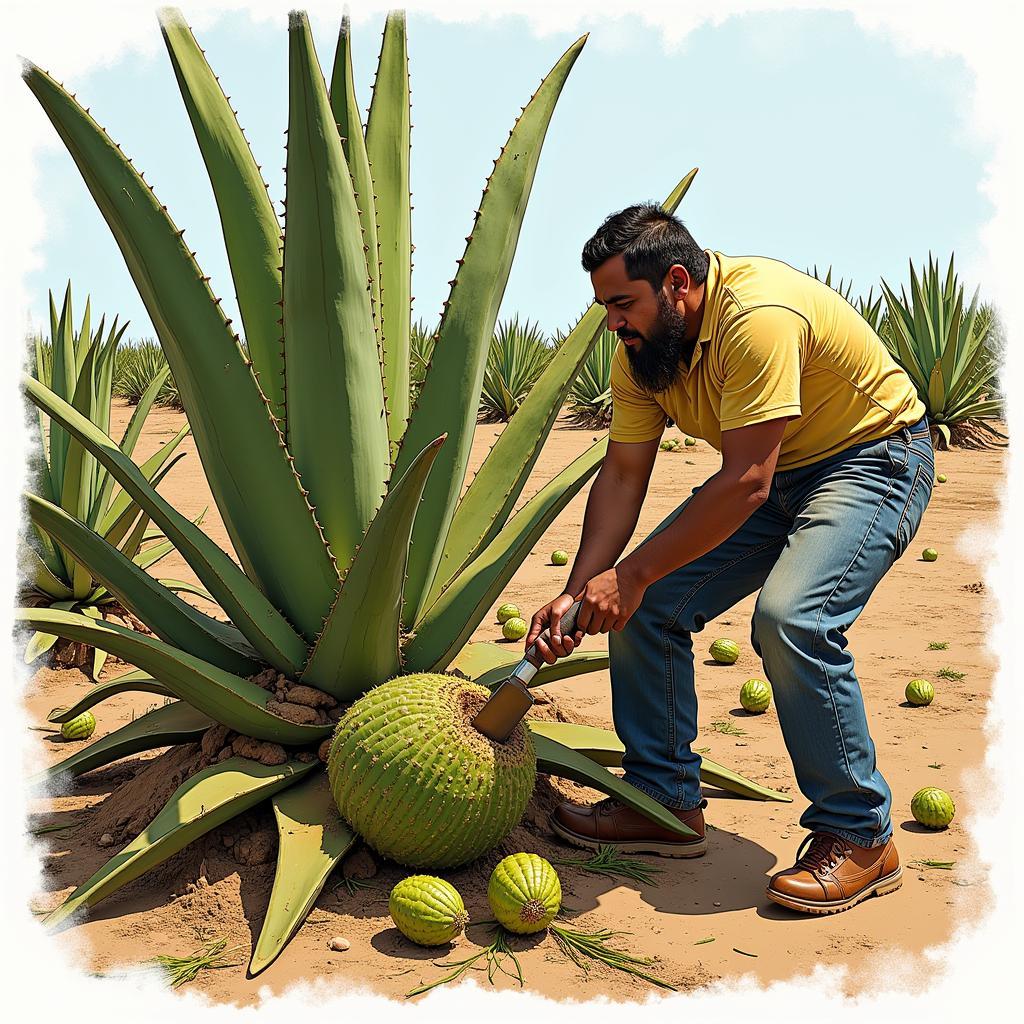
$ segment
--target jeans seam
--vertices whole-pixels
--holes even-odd
[[[910,488],[908,498],[899,520],[897,527],[895,538],[896,545],[901,545],[896,554],[897,559],[901,557],[909,545],[912,538],[908,538],[906,542],[901,544],[901,535],[904,524],[908,520],[908,515],[919,485],[923,478],[922,471],[922,467],[918,465]]]
[[[815,627],[811,646],[812,656],[816,657],[828,687],[830,698],[837,724],[840,722],[840,717],[831,680],[823,659],[818,653],[819,638],[821,634],[821,620],[829,604],[847,577],[863,551],[868,538],[874,529],[882,508],[892,493],[894,480],[890,479],[886,493],[878,504],[874,514],[857,550],[831,592],[822,604],[815,622]],[[839,739],[848,776],[860,793],[868,792],[856,780],[850,763],[842,729],[839,728]],[[877,829],[881,828],[882,823],[879,808],[871,808],[871,814],[877,818]]]

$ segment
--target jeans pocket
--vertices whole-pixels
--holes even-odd
[[[926,461],[922,459],[916,466],[907,501],[900,518],[896,533],[895,544],[895,559],[899,559],[912,541],[918,530],[930,498],[932,488],[931,473]]]

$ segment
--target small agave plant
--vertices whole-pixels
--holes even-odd
[[[605,327],[572,384],[568,397],[570,411],[569,420],[577,426],[589,429],[606,429],[610,426],[612,414],[611,381],[612,362],[618,341],[617,335]],[[560,331],[556,338],[558,346],[565,342]]]
[[[489,350],[481,394],[480,418],[483,423],[507,422],[515,413],[542,373],[553,353],[537,323],[520,324],[518,317],[499,324]]]
[[[146,690],[173,699],[50,769],[47,778],[84,772],[138,751],[197,741],[216,755],[181,785],[148,827],[47,916],[52,925],[101,900],[213,828],[269,798],[279,827],[278,872],[250,969],[255,974],[273,961],[311,909],[329,873],[358,837],[331,797],[357,767],[376,798],[384,790],[351,712],[386,685],[425,686],[416,676],[439,674],[454,701],[469,687],[485,694],[519,662],[519,652],[469,639],[540,536],[600,465],[607,441],[595,443],[511,515],[571,384],[603,328],[604,310],[592,307],[553,357],[462,495],[488,348],[550,116],[563,84],[586,39],[573,43],[529,100],[494,165],[447,300],[418,399],[409,410],[410,307],[409,85],[404,15],[387,17],[366,130],[360,123],[353,82],[348,18],[342,22],[330,85],[323,79],[305,14],[290,15],[286,223],[282,231],[256,163],[225,95],[181,15],[160,14],[165,43],[214,188],[248,345],[244,349],[166,207],[102,128],[51,75],[30,63],[24,77],[62,137],[123,252],[174,374],[210,487],[240,565],[162,498],[125,454],[86,416],[35,380],[24,381],[28,395],[101,463],[172,541],[223,610],[228,622],[200,613],[72,517],[53,513],[46,527],[152,630],[153,636],[65,611],[24,608],[18,615],[27,626],[103,646],[139,668],[97,688],[52,720],[63,721],[121,690]],[[622,746],[611,731],[535,721],[526,740],[538,770],[595,786],[683,835],[687,831],[667,810],[605,769],[621,759]],[[607,667],[604,653],[578,652],[536,673],[537,684]],[[705,760],[704,777],[752,798],[788,800]],[[381,713],[422,728],[423,707],[396,700]],[[425,729],[398,741],[415,758],[445,736]],[[475,733],[477,764],[499,761],[499,745]],[[415,832],[429,791],[399,809]],[[451,764],[447,783],[470,784],[462,765]],[[675,210],[693,174],[668,195],[666,206]],[[333,732],[329,780],[322,761]]]
[[[143,570],[152,567],[173,548],[150,528],[150,519],[124,490],[114,493],[115,478],[76,438],[57,423],[50,423],[47,437],[47,416],[40,410],[38,441],[31,454],[31,491],[27,498],[30,521],[18,556],[24,574],[20,602],[28,606],[82,614],[98,620],[108,611],[123,612],[114,593],[71,550],[52,540],[48,531],[54,518],[74,518],[93,533],[91,544],[106,543]],[[92,334],[88,299],[78,332],[74,333],[71,285],[69,281],[59,316],[50,292],[50,345],[44,346],[42,337],[35,337],[34,377],[105,433],[110,430],[111,396],[117,347],[128,325],[117,326],[117,317],[104,336],[104,317]],[[130,459],[166,372],[142,396],[118,446],[125,458]],[[138,468],[144,479],[156,486],[181,455],[169,460],[188,430],[187,426]],[[29,664],[54,647],[59,636],[39,629],[29,637],[23,656]],[[93,678],[98,679],[108,653],[97,646],[92,654],[90,668]],[[162,585],[171,590],[191,589],[181,581],[163,580]]]
[[[1006,436],[988,421],[1005,416],[1004,400],[998,392],[999,365],[994,343],[995,321],[991,308],[978,305],[977,291],[965,310],[963,285],[957,281],[952,254],[944,279],[940,273],[938,261],[930,256],[920,275],[910,261],[910,297],[902,285],[899,297],[883,279],[882,287],[887,305],[886,323],[880,335],[896,361],[908,372],[926,409],[937,448],[946,448],[953,444],[971,448],[995,447],[1006,441]]]

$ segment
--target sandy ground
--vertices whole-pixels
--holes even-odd
[[[661,870],[657,885],[622,882],[569,867],[561,867],[567,922],[584,929],[619,928],[631,952],[655,958],[650,970],[683,990],[750,975],[762,983],[807,976],[818,964],[848,967],[844,990],[851,995],[878,984],[877,972],[948,939],[961,919],[978,920],[992,897],[983,865],[964,824],[973,811],[962,794],[969,773],[981,770],[986,746],[982,723],[995,665],[984,645],[992,608],[981,569],[961,540],[965,530],[996,528],[1005,452],[938,452],[938,470],[950,481],[938,486],[912,548],[884,579],[850,634],[879,763],[894,793],[895,836],[905,866],[904,885],[896,894],[869,900],[846,914],[821,918],[792,914],[766,901],[764,890],[771,873],[790,864],[803,834],[797,822],[806,803],[798,792],[774,711],[750,717],[738,707],[738,690],[745,679],[763,672],[748,642],[753,596],[708,625],[696,641],[698,651],[718,636],[729,636],[740,644],[741,656],[733,667],[699,660],[700,745],[710,756],[769,786],[791,793],[793,804],[748,801],[709,788],[707,818],[713,828],[707,857],[686,861],[642,858]],[[404,940],[387,916],[386,892],[407,871],[382,863],[371,883],[380,890],[339,889],[341,869],[329,881],[302,930],[257,981],[245,980],[246,962],[263,918],[275,852],[271,818],[265,808],[211,834],[97,906],[84,922],[59,934],[55,941],[83,941],[94,971],[116,970],[160,953],[185,955],[211,937],[239,945],[238,966],[201,973],[189,988],[241,1005],[255,1001],[263,984],[278,993],[299,978],[330,978],[332,985],[363,984],[394,998],[445,973],[437,964],[463,958],[490,940],[489,928],[473,925],[450,949],[424,950]],[[67,793],[33,801],[33,827],[76,819],[70,832],[44,835],[39,840],[44,890],[34,895],[33,905],[50,909],[108,859],[98,835],[113,828],[118,848],[137,834],[136,822],[114,820],[114,796],[126,784],[152,791],[146,767],[157,755],[138,756],[82,778]],[[550,936],[516,941],[527,989],[553,998],[643,1000],[653,990],[647,983],[597,965],[588,974],[563,958]],[[578,546],[589,483],[545,533],[496,604],[513,601],[527,616],[560,592],[568,570],[548,564],[551,550]],[[695,448],[660,454],[632,547],[720,465],[717,453],[701,442]],[[179,511],[193,517],[207,507],[204,529],[225,548],[229,545],[190,437],[181,448],[188,453],[160,488]],[[546,687],[556,707],[571,719],[611,727],[607,671],[558,682]],[[84,673],[40,668],[30,680],[26,704],[36,724],[52,707],[69,703],[90,685]],[[596,432],[568,428],[559,420],[519,506],[593,441]],[[544,811],[559,795],[544,778],[528,818],[505,845],[550,856],[577,857],[546,830]],[[928,833],[912,821],[910,797],[921,785],[940,785],[955,797],[958,813],[948,830]],[[160,702],[150,694],[122,695],[97,708],[97,739]],[[446,873],[463,895],[473,921],[490,918],[485,895],[488,866]],[[151,415],[135,456],[142,459],[164,443],[184,423],[181,414],[156,409]],[[912,708],[903,699],[910,678],[924,676],[935,683],[936,701],[927,708]],[[470,478],[500,430],[501,425],[478,425],[470,467]],[[54,763],[75,748],[39,731],[40,764]],[[160,577],[195,579],[177,555],[168,556],[155,571]],[[473,634],[473,640],[501,641],[492,613]],[[955,862],[952,871],[911,866],[921,859]],[[118,437],[131,409],[117,404],[112,432]],[[561,792],[581,798],[599,795],[562,783]],[[331,936],[346,936],[351,948],[330,952]],[[587,637],[583,649],[606,648],[607,636]],[[731,722],[743,735],[723,735],[712,723]],[[941,552],[936,563],[919,559],[925,545]],[[964,674],[961,679],[938,678],[944,666]],[[113,659],[103,679],[126,670]],[[502,989],[518,986],[499,974],[495,984]],[[931,640],[948,642],[948,650],[928,650]],[[148,770],[170,771],[166,760]]]

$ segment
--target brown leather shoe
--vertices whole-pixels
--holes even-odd
[[[856,845],[831,833],[820,831],[807,836],[798,851],[795,866],[774,874],[766,891],[771,900],[790,909],[815,914],[830,914],[847,910],[870,896],[887,894],[900,888],[902,872],[897,851],[891,839],[883,845],[871,848]]]
[[[553,831],[573,845],[594,850],[603,845],[612,846],[622,853],[652,853],[664,856],[683,858],[704,856],[706,849],[705,829],[702,809],[708,805],[705,799],[698,808],[686,810],[667,808],[676,818],[695,832],[697,836],[685,837],[660,826],[613,798],[607,798],[593,805],[581,806],[565,801],[557,807],[550,820]]]

